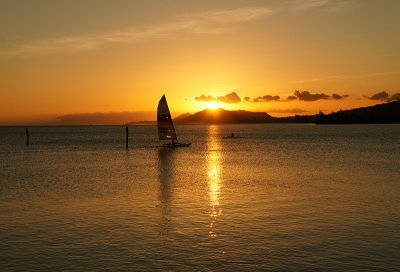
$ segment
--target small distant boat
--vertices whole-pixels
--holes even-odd
[[[180,147],[187,147],[191,145],[191,143],[179,143],[177,137],[173,122],[168,106],[165,96],[164,94],[158,103],[157,114],[157,124],[158,130],[159,140],[168,141],[172,142],[163,143],[161,147],[167,147],[171,148]]]
[[[231,133],[231,134],[227,136],[224,136],[221,138],[226,139],[240,138],[242,137],[237,136],[233,135],[235,134],[233,133]]]

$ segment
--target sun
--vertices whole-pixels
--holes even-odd
[[[205,103],[207,108],[210,109],[214,110],[219,108],[220,107],[219,103],[215,102],[207,102]]]

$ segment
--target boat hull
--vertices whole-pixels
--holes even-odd
[[[171,143],[165,143],[160,146],[159,147],[171,148],[184,147],[188,147],[192,144],[190,143],[173,143],[175,144]]]

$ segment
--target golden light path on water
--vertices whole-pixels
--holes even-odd
[[[218,217],[222,214],[222,210],[220,206],[220,193],[222,185],[221,182],[221,174],[222,166],[221,162],[222,158],[221,145],[219,137],[219,126],[208,126],[208,141],[206,161],[207,175],[208,179],[209,195],[210,209],[209,214],[211,219],[209,227],[209,237],[216,237],[215,226]]]

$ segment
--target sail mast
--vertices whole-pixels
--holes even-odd
[[[176,141],[178,142],[178,140],[175,128],[174,129],[174,125],[170,112],[168,107],[169,116],[171,121],[173,131],[174,131]],[[165,94],[164,97],[168,108],[167,100],[166,102]],[[171,139],[172,142],[174,142],[174,139]]]

